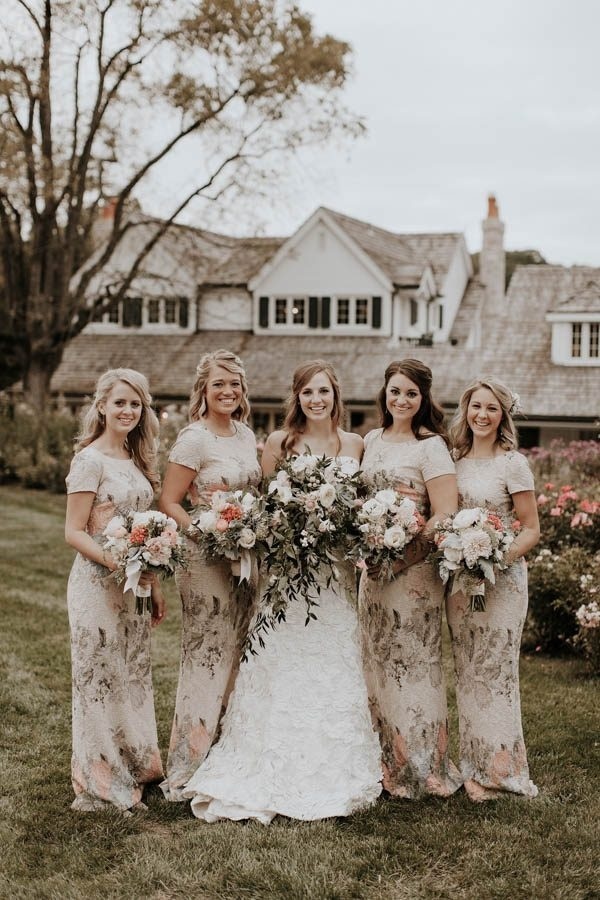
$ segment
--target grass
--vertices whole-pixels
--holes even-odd
[[[541,794],[533,803],[511,797],[492,804],[472,805],[462,793],[446,801],[431,799],[416,803],[381,800],[373,809],[349,818],[302,824],[278,818],[268,829],[256,823],[205,825],[192,818],[187,804],[167,804],[153,788],[147,813],[127,819],[112,811],[83,815],[70,811],[70,674],[65,588],[73,553],[62,541],[64,498],[4,486],[0,488],[3,528],[0,538],[1,584],[0,678],[0,898],[63,900],[118,898],[169,900],[176,898],[302,898],[403,900],[407,898],[547,898],[585,900],[599,897],[597,871],[600,812],[599,775],[598,681],[588,678],[580,662],[525,656],[522,663],[523,712],[532,774]],[[161,746],[166,749],[174,701],[179,651],[179,617],[172,593],[168,620],[154,635],[155,694]]]

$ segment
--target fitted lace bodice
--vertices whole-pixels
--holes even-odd
[[[483,459],[463,458],[457,461],[456,466],[459,494],[459,504],[462,509],[477,506],[488,508],[498,513],[507,523],[513,515],[512,494],[534,489],[534,480],[526,458],[516,450],[491,458]]]

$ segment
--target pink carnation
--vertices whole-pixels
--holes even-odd
[[[555,507],[550,510],[550,515],[553,516],[560,516],[562,515],[562,511],[560,507]]]

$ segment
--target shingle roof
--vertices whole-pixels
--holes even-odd
[[[307,358],[327,358],[338,371],[347,402],[370,403],[378,392],[385,367],[392,360],[410,356],[423,360],[433,370],[435,393],[440,402],[454,406],[466,384],[480,374],[494,374],[520,394],[525,414],[530,417],[563,416],[591,419],[600,413],[600,367],[571,367],[554,365],[551,360],[551,324],[545,321],[545,312],[559,300],[585,288],[589,280],[600,279],[600,269],[567,268],[538,265],[518,268],[512,278],[505,304],[498,314],[483,319],[483,349],[465,348],[460,342],[421,347],[403,341],[393,344],[389,338],[341,336],[332,334],[297,336],[258,335],[240,331],[214,331],[180,335],[120,334],[82,334],[69,344],[51,386],[54,390],[69,394],[91,393],[97,376],[110,367],[128,365],[147,374],[155,397],[185,399],[189,393],[195,368],[202,353],[222,347],[230,348],[244,358],[253,400],[280,402],[288,393],[292,370]],[[475,311],[483,300],[481,284],[473,279],[465,295],[465,309],[458,314],[453,335],[465,337],[469,319],[469,307]]]
[[[418,283],[425,266],[431,266],[439,286],[447,272],[458,241],[463,236],[459,233],[450,233],[402,234],[389,231],[331,210],[325,210],[335,221],[382,269],[395,284],[406,284],[408,279],[412,279],[412,283]]]
[[[572,294],[564,298],[559,298],[557,302],[550,307],[549,312],[564,313],[577,312],[581,313],[600,312],[600,277],[597,281],[589,280],[583,289],[578,289]]]

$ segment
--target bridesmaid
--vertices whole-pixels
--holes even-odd
[[[518,410],[518,398],[493,377],[474,381],[462,394],[452,430],[461,507],[478,506],[492,508],[508,525],[514,517],[522,524],[519,533],[508,553],[509,569],[498,574],[495,587],[486,585],[485,612],[470,612],[468,599],[460,591],[447,599],[447,616],[452,638],[460,735],[460,766],[466,791],[472,800],[481,801],[498,797],[503,791],[535,798],[538,790],[530,779],[521,721],[519,686],[519,662],[520,642],[528,604],[527,570],[523,556],[537,544],[540,535],[533,477],[525,457],[517,451],[517,437],[511,414]]]
[[[179,681],[167,765],[167,776],[161,787],[168,800],[182,801],[181,789],[202,762],[215,738],[220,719],[236,675],[249,615],[248,604],[234,594],[230,561],[207,561],[196,546],[190,543],[190,568],[177,579],[182,601],[182,643]],[[261,481],[254,434],[245,423],[250,411],[245,373],[241,360],[231,352],[221,349],[203,356],[198,365],[190,399],[189,415],[191,423],[180,432],[170,454],[159,506],[185,529],[191,525],[191,517],[181,504],[187,493],[196,501],[207,502],[212,491],[221,488],[234,490]]]
[[[444,588],[431,562],[425,560],[431,546],[426,538],[416,539],[409,547],[405,560],[395,564],[396,579],[388,583],[377,580],[377,571],[362,573],[359,608],[363,635],[363,657],[374,722],[382,744],[385,789],[394,797],[415,798],[423,794],[450,795],[460,786],[459,773],[446,754],[448,741],[446,693],[442,664],[441,620]],[[442,411],[431,397],[432,371],[419,360],[406,359],[389,364],[378,400],[382,427],[366,434],[362,468],[368,476],[384,475],[399,486],[410,485],[408,492],[428,520],[424,530],[427,534],[438,519],[457,510],[456,470],[446,445]]]
[[[78,551],[70,575],[67,590],[72,662],[72,724],[73,732],[72,781],[76,797],[71,808],[80,811],[95,811],[111,804],[122,810],[146,809],[141,800],[144,785],[163,777],[157,738],[151,676],[150,617],[136,614],[133,596],[108,576],[116,566],[109,554],[101,549],[99,537],[107,523],[119,509],[145,510],[150,507],[158,481],[155,466],[155,447],[158,429],[146,378],[132,369],[113,369],[100,376],[91,408],[87,411],[67,480],[66,541]],[[160,622],[164,615],[164,602],[157,579],[143,574],[141,584],[152,584],[152,625]]]

